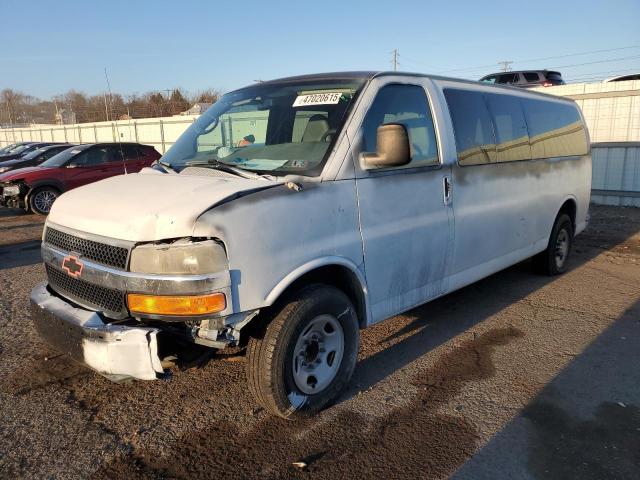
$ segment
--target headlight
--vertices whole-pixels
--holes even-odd
[[[20,189],[19,185],[12,185],[4,187],[3,192],[3,196],[14,196],[19,195],[20,191]]]
[[[0,167],[0,173],[3,173],[9,170],[10,168],[11,167]]]
[[[202,274],[219,272],[228,268],[228,263],[225,251],[221,244],[213,240],[193,242],[188,239],[182,239],[169,244],[148,244],[137,247],[131,252],[131,272],[158,274]]]

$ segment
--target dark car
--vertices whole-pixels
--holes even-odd
[[[38,166],[16,169],[0,175],[0,186],[1,192],[0,205],[15,208],[23,208],[42,215],[48,214],[53,203],[60,194],[77,187],[100,180],[125,173],[134,173],[150,165],[162,156],[153,147],[134,143],[101,143],[99,144],[85,144],[66,149]]]
[[[565,83],[560,72],[556,71],[542,70],[527,70],[525,71],[512,71],[496,73],[482,77],[479,81],[483,82],[507,85],[526,88],[538,87],[542,86],[547,87],[559,85],[564,85]]]
[[[18,159],[4,161],[0,162],[0,173],[4,173],[8,171],[20,168],[39,165],[40,164],[57,154],[73,146],[72,144],[56,144],[52,145],[42,146],[35,149]]]
[[[12,150],[25,143],[26,142],[20,142],[16,143],[10,144],[4,147],[0,148],[0,155],[3,155],[8,153]]]
[[[0,162],[16,159],[22,157],[28,153],[40,147],[54,144],[54,142],[28,142],[18,146],[7,153],[0,155]]]
[[[603,80],[603,82],[614,82],[625,81],[640,80],[640,73],[636,73],[632,74],[628,74],[615,76],[607,79]]]

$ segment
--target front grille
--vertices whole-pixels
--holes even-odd
[[[100,311],[115,312],[119,313],[125,311],[125,303],[124,292],[96,285],[70,276],[64,272],[53,267],[47,264],[46,269],[49,283],[52,288],[59,293],[68,297],[82,304]]]
[[[45,235],[44,242],[65,251],[77,253],[81,256],[105,265],[121,269],[127,269],[128,249],[81,238],[52,228],[47,228]]]

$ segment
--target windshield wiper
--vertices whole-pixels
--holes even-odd
[[[158,159],[157,161],[156,159],[156,163],[163,167],[166,172],[173,173],[178,173],[171,165],[170,163],[164,162]]]
[[[272,179],[272,175],[261,174],[247,170],[221,162],[216,158],[209,158],[208,160],[196,161],[187,163],[188,166],[202,166],[230,173],[243,178],[254,179],[264,179],[268,180]]]

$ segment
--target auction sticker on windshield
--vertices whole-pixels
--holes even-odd
[[[340,101],[342,94],[341,92],[326,92],[324,93],[315,93],[298,95],[296,99],[293,104],[293,107],[306,106],[311,105],[315,105],[336,104]]]

